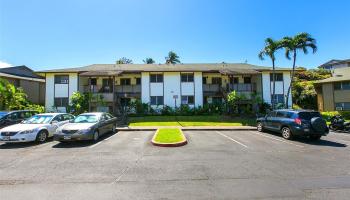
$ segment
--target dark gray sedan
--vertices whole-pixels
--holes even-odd
[[[92,140],[97,141],[101,135],[110,132],[115,132],[116,126],[117,118],[108,113],[98,112],[92,113],[86,113],[78,115],[75,119],[66,124],[60,128],[56,130],[56,132],[54,135],[54,140],[61,141],[69,141],[88,140]]]

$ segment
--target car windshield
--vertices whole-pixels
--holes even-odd
[[[96,115],[80,115],[76,117],[73,121],[73,123],[94,123],[98,122],[98,116]]]
[[[28,119],[22,122],[22,123],[27,124],[46,124],[50,122],[53,117],[52,115],[35,115]]]
[[[7,115],[9,113],[7,112],[0,112],[0,119]]]
[[[310,120],[315,117],[321,117],[321,116],[319,112],[301,112],[298,114],[299,118],[306,120]]]

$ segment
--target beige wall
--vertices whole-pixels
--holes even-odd
[[[335,103],[346,102],[350,102],[350,90],[335,90],[334,93],[334,101]]]
[[[322,92],[317,91],[317,97],[318,107],[319,111],[334,111],[335,109],[335,103],[350,102],[350,90],[334,90],[334,83],[326,83],[322,84]]]
[[[334,110],[334,106],[333,89],[333,83],[326,83],[322,85],[322,93],[324,98],[323,99],[323,107],[324,111],[332,111]]]
[[[44,105],[45,103],[45,83],[41,82],[26,80],[10,78],[4,77],[0,77],[7,80],[10,82],[10,83],[15,85],[15,87],[18,83],[18,87],[22,88],[25,93],[27,94],[29,101],[33,102],[32,103]]]

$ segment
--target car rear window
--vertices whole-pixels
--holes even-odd
[[[299,118],[306,120],[310,120],[315,117],[321,117],[321,116],[319,112],[301,112],[298,114]]]

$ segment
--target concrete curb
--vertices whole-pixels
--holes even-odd
[[[160,143],[155,141],[156,135],[158,134],[159,130],[158,128],[157,130],[153,137],[152,138],[151,142],[154,146],[167,147],[178,147],[183,146],[187,144],[187,140],[181,129],[179,129],[182,134],[182,136],[183,140],[179,142],[171,143]]]
[[[178,128],[182,130],[192,130],[199,131],[204,130],[202,131],[207,131],[214,130],[212,131],[228,130],[233,131],[252,130],[256,130],[256,127],[249,126],[231,127],[220,126],[218,127],[213,126],[203,127],[197,126],[199,127],[185,127],[175,126],[177,127],[171,126],[159,126],[157,127],[120,127],[115,129],[118,131],[152,131],[157,130],[160,128]]]

